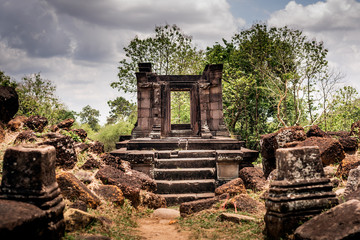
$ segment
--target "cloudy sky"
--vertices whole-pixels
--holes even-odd
[[[42,77],[54,81],[57,87],[57,94],[70,110],[80,111],[87,104],[101,111],[101,122],[104,123],[109,110],[107,101],[124,94],[111,88],[109,84],[117,79],[117,64],[124,56],[123,48],[134,36],[145,37],[152,34],[156,25],[177,24],[185,33],[193,36],[194,43],[200,48],[212,45],[223,38],[229,39],[238,31],[246,28],[259,21],[266,22],[271,25],[280,26],[288,25],[300,29],[311,38],[324,42],[329,51],[328,59],[333,67],[346,74],[346,83],[355,87],[360,91],[360,0],[298,0],[292,1],[282,0],[154,0],[7,0],[0,0],[0,70],[18,80],[25,75],[41,72]]]

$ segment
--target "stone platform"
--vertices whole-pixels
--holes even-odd
[[[239,171],[244,167],[254,166],[251,163],[256,160],[259,152],[243,148],[243,142],[234,139],[222,137],[209,139],[195,138],[170,138],[161,139],[139,138],[131,140],[125,140],[116,144],[119,149],[111,152],[112,155],[119,157],[130,162],[133,169],[143,172],[156,180],[158,187],[157,193],[165,197],[168,205],[174,205],[182,202],[206,198],[213,197],[215,188],[220,184],[239,177]]]
[[[187,137],[175,138],[170,137],[166,138],[159,139],[143,138],[139,138],[130,140],[126,140],[116,143],[116,149],[127,148],[127,150],[173,150],[177,149],[192,150],[196,150],[200,149],[205,150],[238,150],[244,146],[244,142],[235,139],[224,137],[223,138],[219,137],[210,139],[203,139],[198,137],[186,138]]]

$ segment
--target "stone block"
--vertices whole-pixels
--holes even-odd
[[[360,168],[358,167],[359,168],[352,169],[349,171],[349,175],[347,181],[345,189],[345,195],[347,195],[357,190],[359,186],[360,182]]]
[[[55,147],[56,151],[56,166],[58,166],[64,169],[72,169],[75,165],[77,161],[77,157],[76,152],[74,146],[74,142],[72,138],[68,136],[61,136],[57,137],[58,136],[55,137],[47,140],[39,144],[42,145],[49,145]]]
[[[360,239],[360,222],[356,219],[360,219],[360,201],[356,200],[350,200],[331,209],[327,211],[322,213],[306,222],[297,228],[294,235],[296,240],[305,240],[312,239],[310,240],[331,239],[337,240],[344,239]]]
[[[50,146],[40,146],[38,147],[34,145],[18,145],[20,146],[10,147],[5,152],[3,164],[3,174],[1,186],[2,192],[4,194],[9,191],[13,192],[17,192],[20,194],[32,193],[32,194],[36,193],[40,195],[57,186],[55,175],[55,166],[56,156],[54,147]]]
[[[304,147],[300,148],[292,148],[278,149],[276,152],[276,162],[278,173],[277,180],[285,180],[292,181],[296,180],[315,179],[323,178],[325,176],[320,158],[320,153],[318,147]]]
[[[222,92],[222,90],[220,86],[215,86],[217,87],[211,87],[209,90],[210,94],[221,94]]]
[[[143,90],[139,92],[138,92],[140,99],[150,99],[151,94],[149,90]]]
[[[296,144],[296,147],[311,146],[318,146],[320,151],[320,157],[324,166],[340,162],[341,160],[345,158],[345,153],[343,147],[337,139],[332,138],[310,137],[303,141]]]
[[[215,119],[221,119],[222,117],[222,111],[220,110],[210,110],[210,118]]]
[[[241,178],[237,178],[230,181],[215,189],[215,194],[217,195],[221,195],[225,193],[232,195],[247,193],[246,192],[245,186],[242,179]]]
[[[120,206],[124,204],[124,197],[122,192],[121,189],[114,185],[99,185],[99,186],[93,189],[95,193],[99,196],[100,196],[107,201],[112,202]]]
[[[220,102],[211,102],[210,105],[210,109],[213,110],[222,110],[222,103]]]
[[[210,94],[209,99],[210,102],[217,102],[222,101],[222,95],[221,93],[218,93],[214,94]]]
[[[217,171],[217,179],[220,180],[231,180],[237,178],[238,178],[239,167],[239,163],[237,162],[218,162],[216,163]]]
[[[141,129],[147,130],[150,129],[150,125],[149,120],[151,119],[147,118],[138,118],[138,127]]]
[[[244,215],[237,214],[231,213],[221,213],[218,218],[218,221],[229,221],[234,223],[238,223],[239,224],[244,222],[248,223],[249,222],[256,222],[256,219],[252,217]]]
[[[148,208],[155,209],[162,208],[166,207],[166,201],[164,197],[157,194],[145,191],[141,191],[140,193],[141,205]]]
[[[139,108],[138,111],[139,111],[138,113],[138,117],[141,118],[149,118],[150,116],[150,109],[148,108]]]
[[[215,130],[213,131],[219,130],[220,126],[220,119],[210,119],[209,122],[209,126],[210,130]]]
[[[265,231],[268,238],[275,239],[286,238],[290,234],[304,221],[319,214],[324,210],[332,207],[338,204],[338,200],[332,190],[333,186],[325,176],[320,158],[320,152],[318,147],[299,147],[293,148],[277,149],[276,153],[277,171],[277,179],[271,182],[269,191],[266,202],[266,207],[267,211],[264,217],[266,225]]]
[[[339,141],[343,147],[345,152],[350,152],[348,153],[356,152],[358,148],[358,139],[354,137],[347,136],[345,137],[341,137],[340,136]]]
[[[71,173],[69,172],[63,172],[57,176],[57,180],[59,184],[61,191],[62,195],[66,198],[72,201],[79,200],[84,201],[91,208],[96,209],[100,204],[100,199],[86,187],[86,185],[81,182]]]
[[[35,239],[46,240],[50,237],[46,235],[44,229],[46,229],[48,224],[48,218],[46,217],[46,213],[37,207],[31,204],[16,201],[2,200],[0,198],[0,233],[1,239]]]
[[[47,225],[43,231],[47,239],[59,239],[63,236],[65,226],[63,216],[63,210],[65,206],[56,181],[55,172],[55,148],[51,146],[20,145],[15,147],[11,147],[7,149],[4,156],[3,169],[3,174],[0,192],[0,198],[25,202],[33,204],[45,212]]]
[[[66,230],[67,231],[69,232],[86,228],[89,225],[97,220],[94,216],[90,214],[77,209],[69,208],[64,214],[64,215]]]
[[[183,217],[203,210],[212,208],[213,205],[219,201],[218,197],[213,197],[215,198],[202,199],[189,202],[182,203],[180,206],[180,215]]]
[[[151,103],[150,99],[141,99],[139,103],[139,108],[143,108],[147,109],[145,108],[149,109],[151,107]]]
[[[255,191],[260,191],[264,189],[266,182],[265,184],[266,179],[265,179],[263,171],[259,168],[255,167],[244,167],[246,168],[242,168],[239,172],[239,176],[244,182],[244,184],[247,189],[251,189]]]
[[[360,157],[359,159],[357,155],[347,155],[340,163],[337,169],[336,174],[337,177],[340,177],[344,179],[347,179],[349,175],[350,170],[357,168],[359,165],[360,167]]]

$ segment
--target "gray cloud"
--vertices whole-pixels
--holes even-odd
[[[11,1],[0,2],[0,37],[1,41],[6,43],[10,48],[23,49],[31,57],[48,57],[67,54],[69,49],[70,40],[65,32],[57,23],[56,15],[49,11],[44,4],[35,0],[22,1],[20,0],[11,0]]]
[[[173,0],[159,0],[155,1],[139,0],[51,0],[0,0],[0,69],[12,76],[19,79],[26,74],[41,72],[42,77],[54,81],[57,86],[57,94],[72,110],[79,111],[87,104],[100,110],[103,123],[109,110],[106,102],[112,98],[124,94],[110,88],[110,83],[117,80],[117,64],[124,56],[123,48],[137,35],[142,38],[152,35],[155,27],[166,23],[176,24],[187,34],[192,35],[195,43],[200,47],[204,47],[222,39],[231,37],[239,26],[243,26],[246,22],[241,19],[235,19],[230,12],[230,7],[226,0],[185,0],[181,1]],[[134,97],[126,95],[127,98]]]

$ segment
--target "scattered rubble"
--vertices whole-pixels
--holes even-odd
[[[360,201],[356,200],[351,200],[341,204],[329,210],[318,215],[306,222],[296,229],[295,234],[295,240],[316,240],[325,239],[329,240],[352,239],[360,239],[360,224],[358,220],[360,217]]]

